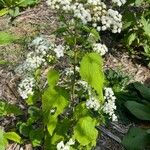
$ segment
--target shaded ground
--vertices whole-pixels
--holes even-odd
[[[48,9],[44,2],[43,3],[31,9],[28,9],[25,11],[12,22],[14,23],[10,23],[10,19],[8,16],[0,18],[0,31],[9,31],[20,37],[26,37],[25,42],[29,40],[33,37],[39,34],[43,34],[50,38],[50,34],[53,32],[57,25],[57,20],[54,13]],[[9,101],[12,103],[21,103],[19,94],[17,92],[17,83],[18,79],[14,72],[15,65],[24,59],[24,57],[27,51],[25,47],[18,44],[12,44],[8,45],[0,46],[0,60],[4,60],[3,59],[12,63],[11,65],[0,66],[0,99],[4,99]],[[109,68],[120,69],[126,74],[132,76],[132,79],[138,81],[145,82],[150,85],[150,70],[146,67],[141,65],[135,61],[130,58],[127,53],[117,52],[115,53],[106,55],[105,64],[105,68]],[[120,138],[122,137],[128,127],[123,126],[120,124],[118,124],[118,129],[115,128],[116,125],[110,125],[107,130],[103,131],[99,140],[98,138],[98,144],[96,150],[121,150],[123,149],[120,143],[113,139],[114,134],[115,135]],[[5,124],[5,126],[9,126],[10,122],[12,122],[13,118],[9,120],[0,120],[0,126],[4,126],[2,125]],[[9,146],[8,150],[20,150],[21,146],[13,144]],[[24,146],[25,150],[31,150],[32,148],[30,144]],[[109,136],[109,132],[113,133],[112,137]]]

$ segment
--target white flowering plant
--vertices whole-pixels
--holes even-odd
[[[43,36],[38,37],[31,42],[27,56],[23,63],[18,66],[15,71],[20,76],[21,80],[18,86],[18,91],[22,99],[24,99],[28,107],[28,111],[24,113],[24,121],[20,120],[17,124],[17,127],[21,135],[24,142],[31,141],[33,147],[41,147],[41,149],[50,150],[89,150],[95,147],[99,132],[96,127],[105,123],[106,118],[112,121],[117,121],[117,117],[115,113],[116,107],[115,102],[116,98],[112,89],[104,85],[105,78],[103,70],[103,55],[109,51],[105,44],[101,42],[99,31],[111,30],[114,33],[120,33],[122,25],[121,19],[122,17],[120,13],[112,8],[125,4],[124,0],[107,2],[98,0],[48,0],[47,3],[51,8],[57,11],[60,18],[60,23],[58,28],[55,32],[55,40],[49,40]]]

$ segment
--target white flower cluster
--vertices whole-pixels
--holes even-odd
[[[108,53],[108,49],[105,44],[97,43],[95,44],[93,44],[93,51],[97,52],[98,53],[102,56],[106,54],[107,51]]]
[[[63,45],[57,45],[56,47],[55,45],[54,52],[56,53],[56,57],[59,58],[64,56],[64,52],[65,48]]]
[[[112,2],[119,6],[119,7],[125,4],[126,2],[126,0],[112,0]]]
[[[57,150],[70,150],[70,146],[75,144],[75,141],[72,139],[70,139],[65,145],[63,141],[62,141],[57,144]]]
[[[20,65],[16,68],[15,72],[21,75],[25,76],[29,74],[42,65],[45,65],[46,63],[45,56],[46,56],[49,49],[49,45],[46,39],[41,37],[36,37],[38,38],[34,39],[30,45],[33,51],[28,53],[27,56],[26,60]]]
[[[22,80],[20,84],[19,83],[18,91],[21,97],[24,99],[28,98],[29,95],[33,95],[34,92],[33,89],[35,85],[35,79],[32,77],[26,77],[26,78]]]
[[[122,17],[120,13],[119,15],[119,12],[114,10],[111,8],[107,7],[105,3],[100,0],[88,0],[84,1],[74,0],[63,0],[65,1],[57,0],[47,0],[47,3],[52,9],[63,10],[64,12],[72,14],[74,18],[77,18],[81,20],[83,24],[91,23],[92,22],[93,27],[95,27],[99,32],[100,30],[104,31],[108,29],[111,29],[113,33],[119,33],[121,32],[122,24]],[[119,6],[123,5],[127,1],[123,0],[112,0],[113,3],[115,3]]]
[[[105,88],[104,91],[105,89],[105,94],[104,98],[106,101],[104,104],[104,105],[103,109],[104,113],[108,114],[112,120],[113,121],[117,121],[117,116],[115,114],[116,107],[115,103],[116,97],[115,98],[114,93],[112,89],[113,88]]]
[[[122,16],[123,15],[119,14],[119,12],[112,9],[108,9],[107,14],[102,16],[101,20],[102,22],[102,26],[103,24],[102,29],[103,30],[107,30],[105,29],[111,28],[111,29],[113,33],[118,33],[116,32],[120,33],[121,32],[122,24]]]
[[[86,107],[89,109],[94,109],[94,111],[98,111],[100,107],[100,104],[98,100],[94,97],[90,96],[90,97],[86,102]]]
[[[33,92],[32,88],[34,87],[35,81],[33,77],[33,74],[35,70],[42,66],[48,65],[47,64],[48,58],[53,57],[51,54],[51,52],[54,53],[56,53],[56,56],[59,60],[59,58],[64,56],[64,51],[65,47],[62,45],[60,45],[50,44],[45,38],[41,37],[37,37],[37,38],[33,40],[31,44],[29,46],[32,51],[30,51],[27,55],[26,60],[20,65],[16,68],[15,72],[23,77],[23,79],[21,83],[19,85],[18,91],[23,99],[29,98],[28,97],[28,96],[33,94]],[[49,51],[50,50],[52,51]]]
[[[66,68],[64,71],[66,76],[70,76],[74,74],[74,68],[72,67],[68,67],[70,68]],[[76,73],[77,72],[79,72],[79,67],[77,65],[75,68]]]

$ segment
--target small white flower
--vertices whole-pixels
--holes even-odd
[[[20,95],[23,99],[27,99],[29,95],[33,95],[34,92],[33,89],[35,86],[35,79],[32,77],[26,77],[26,78],[22,80],[20,84],[19,83],[18,91]]]
[[[63,45],[58,45],[58,47],[57,45],[55,49],[54,47],[54,52],[56,53],[56,57],[59,58],[64,56],[64,52],[65,48]]]
[[[74,145],[75,143],[75,141],[71,138],[67,143],[67,145]]]
[[[98,100],[94,97],[90,96],[90,97],[86,102],[86,107],[89,109],[94,109],[94,111],[98,111],[100,107],[100,104]]]
[[[115,103],[116,97],[115,98],[114,93],[112,89],[113,88],[105,88],[104,91],[105,89],[105,94],[104,98],[106,101],[104,104],[103,109],[104,113],[108,114],[112,120],[113,121],[117,121],[117,116],[115,114],[116,107]]]
[[[70,146],[75,144],[75,141],[72,140],[74,139],[70,139],[65,145],[63,141],[62,141],[57,144],[57,150],[70,150]]]
[[[93,44],[93,49],[94,51],[99,53],[101,56],[105,55],[106,52],[108,52],[108,49],[105,44],[97,43],[95,44]]]

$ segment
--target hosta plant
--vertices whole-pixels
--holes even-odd
[[[144,120],[146,125],[146,122],[150,121],[150,88],[140,83],[134,83],[134,88],[139,95],[140,99],[140,100],[137,101],[129,100],[125,103],[126,108],[137,118],[140,120]],[[143,123],[143,127],[140,128],[136,127],[132,127],[127,134],[123,139],[123,145],[127,148],[125,149],[132,150],[142,150],[146,148],[150,148],[150,130],[149,126],[145,125]],[[139,145],[135,144],[138,143],[139,143]]]

